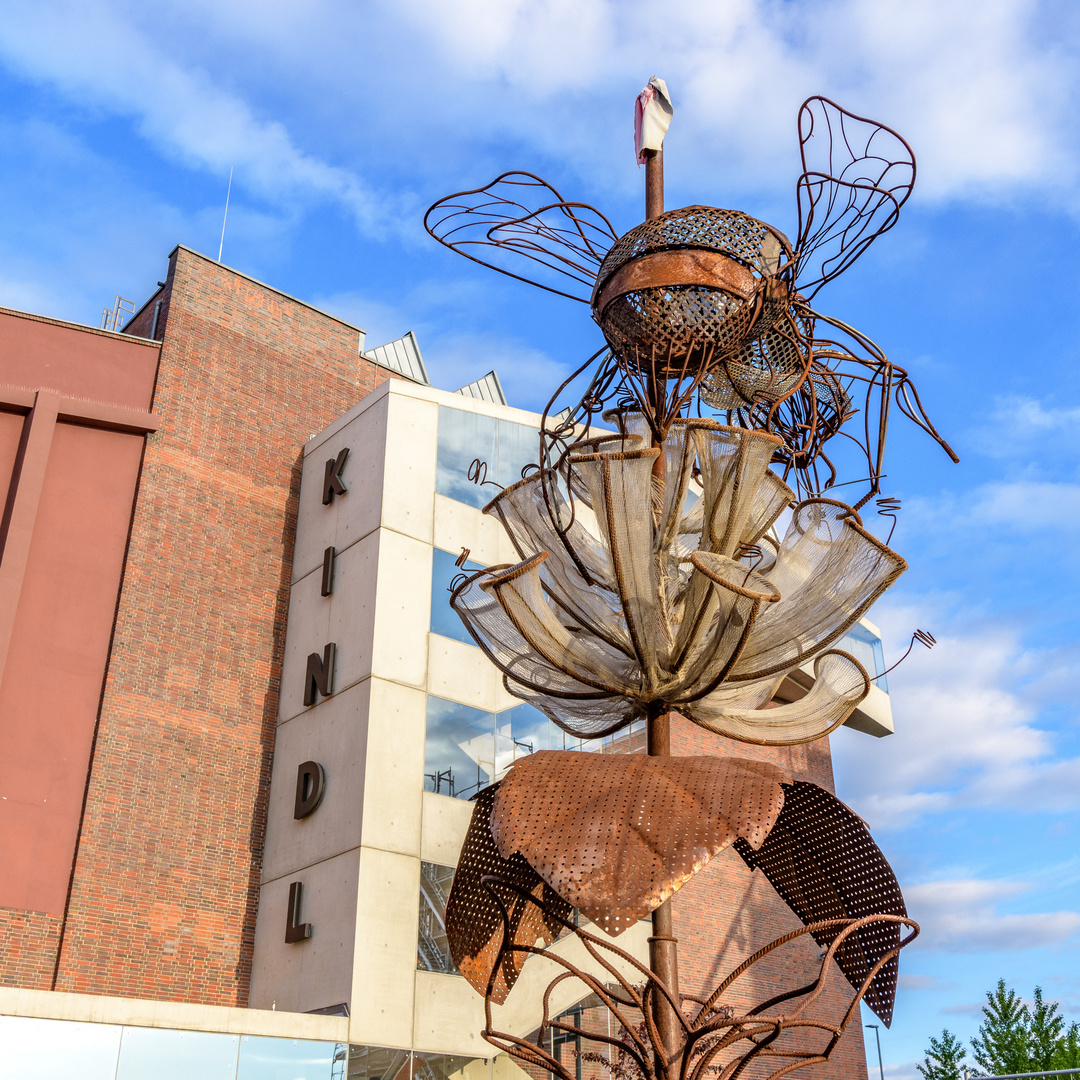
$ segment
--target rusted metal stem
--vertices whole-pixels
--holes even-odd
[[[645,151],[645,220],[653,220],[664,213],[664,191],[663,152],[662,148],[655,151]],[[655,356],[652,369],[646,376],[646,392],[653,409],[653,415],[659,424],[663,416],[666,394],[666,378],[655,370]],[[664,456],[662,452],[653,468],[653,475],[663,481]],[[653,445],[659,445],[654,438]]]
[[[658,980],[668,989],[675,1001],[679,1001],[677,950],[677,941],[673,933],[672,907],[670,898],[652,912],[652,935],[649,939],[650,968]],[[677,1058],[683,1044],[683,1034],[678,1020],[667,1001],[658,996],[655,1005],[654,1016],[666,1060],[662,1061],[657,1054],[656,1070],[658,1077],[678,1074]],[[649,756],[670,756],[670,715],[662,703],[652,703],[649,708],[647,723],[647,748]]]
[[[645,162],[646,208],[646,220],[651,220],[660,216],[664,211],[664,193],[663,152],[662,148],[656,151],[645,151],[646,158]]]

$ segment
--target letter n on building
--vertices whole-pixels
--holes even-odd
[[[309,654],[307,659],[303,702],[306,707],[316,703],[320,695],[324,697],[332,694],[334,689],[334,678],[336,662],[336,643],[331,642],[326,645],[322,657],[317,653]]]

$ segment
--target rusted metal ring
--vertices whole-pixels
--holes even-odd
[[[743,264],[725,254],[704,248],[684,248],[644,254],[622,265],[600,287],[599,280],[592,298],[592,307],[598,318],[610,302],[618,297],[637,290],[685,285],[702,285],[719,289],[749,301],[761,286],[761,279]]]

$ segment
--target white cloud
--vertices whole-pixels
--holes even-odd
[[[957,989],[955,983],[933,975],[900,972],[897,981],[898,988],[909,990],[926,990],[941,991]]]
[[[1002,526],[1010,531],[1025,533],[1050,529],[1059,531],[1080,528],[1080,484],[1067,482],[1021,480],[988,484],[976,490],[971,497],[969,514],[973,524]]]
[[[654,72],[667,78],[677,107],[673,134],[683,147],[702,142],[721,169],[734,158],[743,167],[759,158],[759,178],[790,154],[794,110],[802,98],[820,91],[885,120],[908,136],[923,159],[923,191],[937,198],[1035,185],[1062,191],[1075,179],[1077,149],[1070,119],[1077,72],[1059,36],[1050,47],[1044,36],[1063,13],[1060,5],[1038,5],[1025,0],[991,0],[978,6],[942,4],[936,0],[838,0],[806,6],[738,0],[720,6],[706,0],[668,5],[661,19],[650,5],[609,0],[551,0],[545,3],[474,0],[451,7],[428,0],[411,0],[404,7],[417,33],[441,44],[459,80],[506,84],[527,96],[551,101],[629,90],[628,79],[642,82]],[[562,128],[578,126],[557,108],[555,122]]]
[[[953,953],[992,951],[1017,951],[1059,944],[1072,940],[1080,933],[1080,912],[1067,911],[1021,914],[1001,914],[997,905],[1030,891],[1033,886],[1024,882],[969,879],[935,881],[904,888],[908,910],[924,929],[916,944],[922,950]]]
[[[320,197],[339,201],[349,209],[360,226],[367,230],[384,229],[394,213],[413,208],[408,197],[377,198],[358,176],[300,149],[282,123],[258,116],[247,100],[222,88],[206,70],[194,65],[185,67],[109,3],[63,0],[49,4],[10,3],[0,24],[0,52],[10,65],[33,79],[48,82],[79,104],[134,118],[142,135],[168,156],[225,177],[234,166],[236,185],[280,203],[290,199]]]
[[[969,433],[970,442],[980,453],[993,458],[1029,459],[1034,455],[1051,451],[1054,455],[1073,454],[1080,449],[1080,406],[1051,405],[1041,400],[1026,395],[1010,395],[997,398],[987,421]]]
[[[1046,408],[1040,400],[1018,395],[999,400],[993,416],[996,428],[1000,433],[1000,424],[1005,423],[1011,424],[1011,430],[1038,433],[1080,429],[1080,407],[1065,408],[1055,407]]]
[[[364,230],[386,230],[418,210],[410,195],[375,189],[352,168],[327,160],[325,147],[348,148],[374,177],[390,158],[416,181],[443,173],[447,159],[487,169],[494,154],[505,168],[541,156],[597,187],[627,192],[639,182],[628,161],[632,97],[651,73],[666,76],[677,104],[669,167],[672,186],[706,200],[756,189],[790,196],[796,171],[794,114],[801,99],[819,91],[899,129],[917,149],[923,196],[994,198],[1035,187],[1072,206],[1079,144],[1073,122],[1078,67],[1058,26],[1070,19],[1068,4],[991,0],[973,7],[928,0],[823,0],[812,5],[779,5],[763,0],[686,0],[666,6],[662,19],[642,0],[468,0],[455,4],[418,0],[357,6],[333,0],[256,5],[247,0],[167,2],[150,11],[127,0],[12,0],[0,25],[0,52],[12,67],[57,88],[73,101],[134,118],[142,134],[167,154],[224,177],[235,164],[238,184],[271,199],[327,197],[346,205]]]
[[[1068,549],[1080,536],[1080,483],[1067,480],[1053,480],[1024,477],[991,482],[973,488],[960,495],[946,491],[934,497],[917,497],[905,500],[902,521],[906,533],[954,545],[956,536],[967,536],[973,544],[986,545],[1051,532]]]
[[[1056,739],[1037,725],[1038,701],[1025,684],[1034,676],[1044,676],[1048,656],[1025,653],[1014,632],[989,620],[964,629],[937,633],[938,642],[932,652],[917,651],[888,677],[897,733],[880,742],[843,729],[832,738],[838,790],[875,829],[903,829],[918,818],[967,806],[1006,807],[1023,811],[1067,811],[1080,809],[1080,759],[1054,758]],[[942,627],[946,611],[931,602],[901,607],[885,603],[873,613],[886,635],[886,655],[900,656],[913,626]],[[1074,659],[1062,654],[1057,661],[1071,669]]]

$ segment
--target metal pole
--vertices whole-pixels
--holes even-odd
[[[671,994],[675,1002],[679,1001],[677,953],[677,941],[674,936],[671,903],[670,898],[652,912],[652,935],[649,940],[650,968]],[[666,1061],[657,1060],[657,1071],[662,1076],[678,1069],[673,1067],[682,1042],[680,1022],[666,1001],[657,1001],[654,1015],[665,1053]],[[650,220],[662,215],[664,207],[663,157],[662,150],[646,152],[645,203],[646,219]],[[650,756],[670,756],[670,718],[663,703],[652,703],[649,708],[647,724],[647,751]],[[659,378],[649,378],[648,391],[656,417],[660,415],[666,390],[665,381]],[[664,456],[662,448],[652,473],[662,481],[664,477]]]
[[[882,1057],[880,1042],[879,1025],[875,1024],[867,1024],[863,1027],[872,1028],[876,1031],[875,1032],[879,1062],[879,1070],[880,1080],[884,1080]]]
[[[671,903],[670,898],[652,912],[652,935],[649,939],[650,968],[659,980],[669,991],[675,1001],[679,1003],[677,950],[677,940],[674,936]],[[666,1000],[657,1000],[654,1016],[667,1059],[663,1062],[657,1061],[657,1070],[661,1077],[677,1070],[676,1060],[682,1041],[681,1025]],[[649,756],[670,756],[670,716],[662,703],[652,703],[649,708],[647,732],[647,748]]]
[[[231,193],[231,183],[233,176],[233,167],[230,167],[230,174],[227,191],[227,195],[223,219],[223,224],[219,249],[218,262],[221,262],[223,247],[223,243],[227,219],[227,215]]]
[[[664,185],[663,162],[663,148],[655,151],[645,150],[646,220],[651,220],[660,216],[664,211]]]

